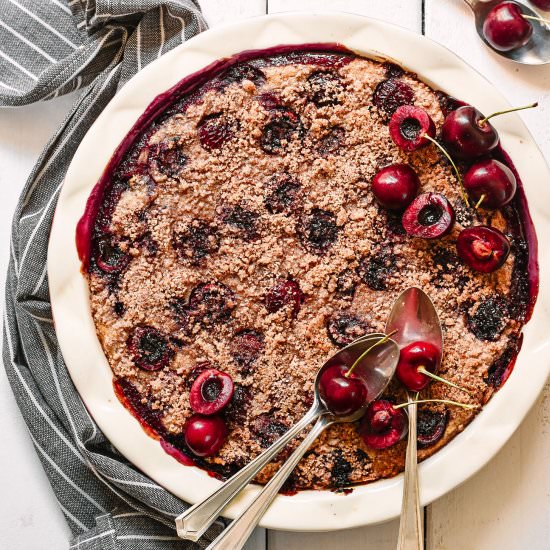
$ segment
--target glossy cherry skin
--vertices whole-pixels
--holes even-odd
[[[392,446],[399,442],[406,434],[408,430],[408,424],[406,415],[402,409],[394,409],[393,404],[386,400],[380,399],[370,404],[359,426],[359,433],[366,445],[373,449],[381,450]]]
[[[197,414],[191,417],[187,422],[185,426],[185,441],[190,450],[197,456],[202,457],[211,456],[217,453],[224,443],[227,436],[227,428],[222,418],[216,415],[212,416],[205,416]]]
[[[533,4],[537,7],[543,10],[550,10],[550,0],[530,0],[532,4]]]
[[[516,178],[511,170],[505,164],[493,159],[489,159],[478,162],[471,166],[464,177],[464,186],[475,205],[481,200],[480,207],[488,209],[497,209],[509,203],[513,198],[516,192],[517,186]]]
[[[230,401],[233,395],[234,389],[234,385],[231,376],[215,369],[207,369],[201,373],[194,381],[190,391],[189,399],[190,405],[194,412],[205,415],[211,415],[216,413],[223,409]]]
[[[472,106],[462,106],[447,115],[441,129],[441,138],[446,148],[451,155],[464,160],[471,160],[487,154],[495,148],[499,142],[498,132],[488,121],[483,123],[484,115]]]
[[[412,167],[406,164],[396,163],[383,168],[374,176],[371,187],[373,193],[379,204],[385,208],[392,210],[401,210],[407,207],[417,194],[420,184],[418,176]]]
[[[325,369],[320,378],[319,383],[319,390],[321,398],[325,405],[334,415],[341,416],[347,416],[356,412],[360,409],[365,406],[368,395],[368,389],[366,384],[363,380],[352,373],[349,377],[344,376],[350,368],[345,365],[334,365]]]
[[[477,226],[463,229],[457,238],[457,251],[458,255],[468,266],[477,271],[485,273],[490,273],[500,268],[506,260],[510,252],[510,244],[506,236],[496,228],[485,226]]]
[[[499,51],[508,51],[522,47],[530,40],[533,32],[532,24],[522,16],[523,13],[521,8],[516,2],[502,2],[494,7],[487,15],[483,25],[483,34],[488,43]]]
[[[431,239],[439,238],[450,232],[455,222],[455,213],[453,208],[449,202],[443,195],[435,193],[425,193],[416,197],[404,212],[402,219],[402,225],[409,235],[420,238]]]
[[[397,108],[390,120],[389,125],[389,132],[392,139],[397,146],[404,151],[409,152],[422,148],[430,143],[425,134],[434,139],[436,129],[433,121],[426,111],[418,107],[409,105],[404,105]]]
[[[423,367],[428,371],[434,373],[437,369],[441,355],[439,349],[433,343],[422,341],[417,341],[406,346],[401,350],[398,364],[396,370],[396,375],[400,382],[410,391],[420,391],[426,387],[431,381],[430,377],[419,371],[419,367]]]

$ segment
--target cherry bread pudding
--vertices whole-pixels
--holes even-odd
[[[537,291],[536,243],[519,176],[491,130],[472,108],[436,90],[394,64],[362,58],[336,45],[312,45],[246,53],[220,62],[188,78],[155,100],[119,147],[90,198],[78,228],[77,243],[90,290],[91,308],[99,339],[111,367],[117,395],[168,453],[186,464],[195,464],[223,479],[233,474],[284,433],[312,405],[314,380],[319,367],[339,349],[366,333],[382,331],[394,300],[407,286],[421,286],[433,300],[444,328],[445,352],[442,360],[420,343],[403,357],[404,365],[379,402],[373,403],[360,423],[334,425],[318,439],[291,476],[285,491],[345,488],[398,474],[404,468],[406,416],[397,406],[405,400],[405,382],[420,391],[420,399],[445,399],[475,406],[467,409],[440,402],[421,404],[418,412],[419,457],[424,460],[462,431],[510,374]],[[360,379],[347,375],[349,366],[339,365],[324,386],[334,410],[344,414],[361,407],[367,393]],[[478,144],[452,141],[460,117],[487,126]],[[292,444],[256,480],[264,484],[292,449]],[[447,385],[415,370],[422,362],[425,369],[454,384]]]

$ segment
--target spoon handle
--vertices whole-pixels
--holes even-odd
[[[334,421],[329,417],[321,416],[311,430],[292,454],[255,498],[249,506],[208,546],[206,550],[241,550],[254,529],[277,495],[279,490],[305,453],[323,430]]]
[[[420,510],[417,455],[417,405],[409,403],[407,408],[409,421],[408,442],[406,454],[403,497],[398,539],[397,550],[420,550],[424,549],[422,520]]]
[[[194,505],[175,519],[178,536],[182,538],[197,541],[217,518],[222,510],[227,506],[240,491],[248,485],[253,479],[287,444],[291,440],[301,432],[321,414],[321,407],[316,400],[313,406],[304,417],[293,426],[267,449],[228,480],[218,489],[204,500]]]

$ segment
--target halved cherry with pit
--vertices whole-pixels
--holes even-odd
[[[406,413],[401,409],[395,409],[393,405],[389,400],[379,399],[372,402],[369,406],[359,426],[359,434],[367,446],[373,449],[380,450],[388,448],[395,445],[404,438],[408,430],[408,423]]]
[[[191,408],[197,413],[205,415],[210,415],[215,414],[220,411],[229,404],[234,392],[234,385],[231,376],[216,369],[207,369],[199,374],[193,383],[190,392],[189,400]]]
[[[423,193],[415,198],[403,213],[402,222],[404,228],[408,234],[414,237],[429,239],[434,239],[442,237],[450,232],[455,222],[455,213],[452,206],[445,196],[435,193]]]
[[[477,271],[484,273],[494,272],[504,264],[510,252],[510,243],[506,236],[496,228],[488,226],[478,226],[463,229],[457,238],[457,251],[458,255],[468,266]]]
[[[399,106],[390,119],[389,128],[390,135],[392,139],[399,148],[407,152],[411,152],[430,144],[430,139],[434,139],[436,131],[435,125],[433,121],[426,111],[419,107],[408,105]]]

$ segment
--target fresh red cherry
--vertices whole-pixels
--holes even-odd
[[[410,391],[420,391],[426,387],[432,379],[418,369],[422,368],[434,374],[438,366],[441,354],[439,349],[433,343],[422,341],[417,341],[406,346],[401,350],[399,360],[396,369],[396,376],[405,387]]]
[[[330,411],[337,416],[347,416],[353,414],[365,405],[368,395],[368,389],[366,383],[360,378],[353,373],[348,376],[345,376],[349,369],[348,366],[339,364],[331,366],[325,369],[320,378],[319,383],[319,391],[322,400]]]
[[[434,193],[424,193],[415,198],[405,211],[402,218],[402,225],[409,235],[422,238],[431,239],[439,238],[450,232],[455,222],[455,212],[448,200],[442,195]]]
[[[407,164],[397,163],[382,168],[374,177],[372,183],[372,192],[379,203],[385,208],[393,210],[401,210],[407,207],[417,194],[420,184],[419,178],[413,168]]]
[[[543,10],[550,10],[550,0],[530,0],[532,4],[533,4],[537,7]]]
[[[359,426],[359,433],[366,445],[373,449],[381,450],[392,446],[399,442],[406,435],[408,426],[406,415],[402,409],[394,409],[393,405],[387,400],[379,399],[370,404]]]
[[[197,456],[204,457],[213,455],[219,451],[225,441],[227,434],[227,428],[221,417],[217,416],[205,416],[197,414],[191,417],[187,422],[185,426],[185,441],[190,450]]]
[[[205,415],[211,415],[217,413],[229,403],[232,397],[234,390],[234,385],[231,376],[215,369],[207,369],[201,373],[194,381],[190,391],[189,400],[191,408],[197,413]]]
[[[497,229],[487,226],[478,226],[463,229],[457,238],[457,252],[459,257],[474,270],[485,273],[490,273],[500,268],[506,260],[510,252],[510,244],[506,236]]]
[[[389,125],[389,130],[391,138],[398,147],[407,152],[414,151],[427,145],[431,142],[424,135],[434,138],[436,130],[434,123],[426,111],[418,107],[409,105],[404,105],[397,108],[390,120]]]
[[[472,106],[463,106],[448,114],[442,126],[441,135],[443,141],[448,151],[454,156],[463,159],[473,159],[483,155],[487,154],[497,146],[499,142],[498,134],[496,130],[485,118],[483,114]]]
[[[522,47],[529,42],[533,32],[532,24],[528,20],[523,17],[523,12],[519,3],[506,1],[496,5],[486,16],[483,26],[483,35],[492,47],[500,51],[508,51]]]
[[[517,187],[516,179],[512,171],[504,164],[496,160],[488,159],[476,163],[468,170],[464,177],[464,187],[476,205],[489,209],[497,209],[509,203],[514,197]]]

